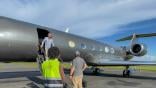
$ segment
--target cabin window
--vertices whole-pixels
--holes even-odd
[[[68,44],[70,48],[74,48],[76,46],[74,41],[69,41]]]
[[[107,54],[110,50],[109,49],[109,47],[105,47],[105,51]]]
[[[83,42],[80,47],[83,49],[86,49],[86,46]]]
[[[113,55],[115,52],[114,48],[111,48],[110,51]]]

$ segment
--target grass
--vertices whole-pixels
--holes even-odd
[[[150,66],[144,65],[146,66],[141,65],[143,66],[131,66],[129,67],[136,70],[145,71],[149,71],[156,72],[156,66]],[[107,69],[118,70],[122,70],[126,68],[123,66],[101,66],[99,68]],[[64,68],[65,68],[69,69],[71,65],[69,64],[71,63],[63,63]]]
[[[143,65],[141,66],[130,66],[131,70],[132,69],[143,71],[149,71],[156,72],[156,66],[146,66],[148,65],[144,66]],[[101,67],[99,68],[103,68],[106,69],[104,68],[108,69],[119,70],[124,70],[126,68],[123,66],[103,66],[105,67]]]
[[[135,66],[135,68],[136,68],[143,71],[152,71],[156,72],[156,66]]]

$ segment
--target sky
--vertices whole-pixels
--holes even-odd
[[[66,27],[70,29],[70,33],[89,38],[97,40],[106,43],[116,46],[126,46],[130,45],[130,41],[122,42],[116,42],[115,40],[119,39],[126,36],[130,35],[134,33],[140,34],[141,33],[148,33],[155,32],[156,34],[156,0],[0,0],[0,16],[4,16],[24,21],[48,27],[57,29],[58,30],[65,31]],[[156,60],[156,49],[155,45],[156,41],[156,37],[151,37],[153,38],[138,39],[138,42],[146,44],[148,48],[148,54],[140,59],[144,60]]]

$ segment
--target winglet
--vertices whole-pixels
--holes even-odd
[[[116,41],[120,42],[121,41],[131,40],[135,38],[133,37],[138,38],[151,37],[152,37],[156,36],[156,33],[150,33],[148,34],[134,34],[120,39],[116,40]],[[135,35],[135,36],[134,37],[134,35]]]

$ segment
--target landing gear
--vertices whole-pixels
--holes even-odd
[[[127,65],[125,70],[123,70],[123,77],[129,77],[131,73],[130,69],[129,71],[129,65],[128,67]]]
[[[95,67],[92,67],[91,69],[94,74],[96,74],[100,73],[100,69]]]

